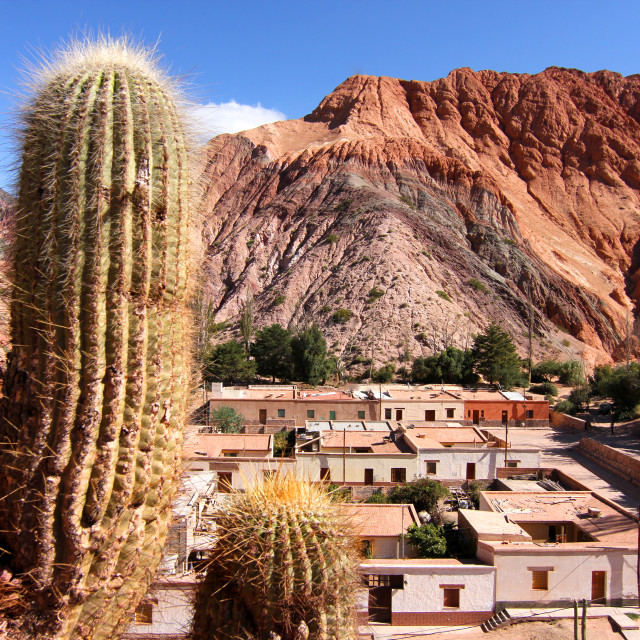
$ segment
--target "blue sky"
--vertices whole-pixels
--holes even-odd
[[[10,163],[14,160],[6,130],[20,89],[20,72],[24,58],[34,60],[36,50],[49,50],[74,33],[107,31],[114,35],[125,33],[151,45],[159,40],[159,49],[172,73],[187,77],[192,97],[199,103],[219,106],[203,110],[206,134],[247,128],[275,118],[298,118],[310,112],[325,95],[349,76],[358,73],[422,80],[434,80],[461,66],[532,74],[552,65],[579,68],[589,72],[605,68],[627,75],[640,72],[637,41],[640,24],[640,3],[636,1],[511,0],[507,1],[399,0],[248,1],[88,0],[23,0],[2,3],[2,27],[0,43],[0,188],[11,189]]]

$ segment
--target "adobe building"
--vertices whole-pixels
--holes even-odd
[[[363,557],[377,559],[387,559],[412,558],[417,555],[413,547],[408,543],[407,536],[408,529],[412,525],[421,525],[413,504],[385,504],[345,503],[342,508],[351,521],[358,535],[361,545]]]
[[[484,434],[477,428],[451,423],[405,423],[401,427],[403,441],[417,454],[417,477],[428,477],[442,481],[469,481],[479,479],[496,479],[500,467],[536,468],[540,466],[541,450],[530,447],[499,448],[495,441],[488,441]]]
[[[481,492],[479,513],[459,511],[459,523],[461,530],[470,532],[477,545],[477,558],[497,569],[496,592],[496,608],[568,606],[576,599],[585,599],[593,603],[613,606],[636,605],[638,601],[637,581],[638,521],[623,508],[591,491],[517,491]]]
[[[358,608],[372,622],[390,624],[394,626],[433,626],[478,625],[491,618],[494,612],[494,597],[496,581],[496,567],[484,565],[464,563],[456,559],[403,559],[393,560],[372,559],[361,563],[360,570],[368,587]]]
[[[464,402],[465,411],[464,418],[476,425],[488,427],[508,425],[526,427],[549,426],[549,402],[542,396],[530,394],[523,395],[517,392],[479,390],[475,391],[463,390],[459,392]]]

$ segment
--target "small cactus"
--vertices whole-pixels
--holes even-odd
[[[102,40],[96,44],[77,44],[61,54],[34,78],[34,96],[22,112],[22,157],[15,236],[11,312],[12,352],[8,360],[0,418],[0,524],[0,547],[8,552],[0,561],[21,577],[33,609],[21,622],[24,637],[116,639],[145,591],[159,563],[171,513],[171,499],[176,487],[189,376],[187,295],[189,238],[188,171],[184,134],[172,87],[147,52],[122,41]]]
[[[196,595],[193,640],[268,640],[275,637],[284,640],[353,640],[356,636],[356,599],[360,582],[357,572],[359,556],[351,524],[340,508],[328,495],[324,487],[301,481],[289,475],[278,474],[242,494],[234,494],[234,500],[219,513],[217,521],[217,538],[210,557],[207,574]]]

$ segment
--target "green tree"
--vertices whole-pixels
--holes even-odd
[[[590,383],[593,394],[602,397],[609,397],[614,401],[616,413],[622,418],[633,418],[640,414],[640,363],[633,362],[628,366],[623,365],[613,368],[608,365],[595,368],[593,377],[591,378]]]
[[[255,358],[258,374],[271,377],[273,382],[277,378],[281,380],[291,380],[293,373],[293,356],[291,347],[292,333],[276,323],[256,332],[254,342],[251,346],[251,354]]]
[[[372,379],[377,382],[382,383],[386,383],[391,381],[395,372],[396,368],[393,363],[389,363],[373,371]]]
[[[256,376],[256,363],[249,360],[247,355],[241,343],[233,340],[229,341],[207,348],[204,355],[204,378],[208,381],[221,381],[228,385],[236,382],[251,382]]]
[[[447,556],[447,541],[442,527],[430,523],[419,526],[415,524],[410,525],[408,529],[408,540],[411,545],[415,547],[420,557],[425,558],[441,558]]]
[[[416,358],[412,366],[411,376],[415,382],[428,383],[469,384],[476,382],[479,376],[473,371],[474,364],[471,350],[462,350],[449,346],[436,356],[420,357]]]
[[[429,513],[435,513],[437,510],[438,501],[451,494],[445,485],[429,478],[420,478],[411,482],[396,486],[388,495],[388,502],[396,504],[413,504],[417,512],[425,511]]]
[[[291,339],[291,345],[293,360],[293,371],[295,379],[312,385],[323,384],[331,373],[332,362],[327,353],[327,343],[317,323],[301,331]]]
[[[496,323],[492,322],[485,332],[475,337],[472,353],[476,371],[484,377],[489,383],[499,383],[506,388],[510,388],[523,382],[523,374],[521,366],[521,361],[516,352],[516,348],[510,335]]]
[[[219,429],[223,433],[239,433],[244,425],[244,417],[234,409],[228,406],[221,406],[213,409],[211,416],[216,423]]]

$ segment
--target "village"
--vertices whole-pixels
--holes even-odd
[[[609,431],[550,409],[546,397],[526,392],[447,385],[347,385],[340,389],[300,388],[296,385],[250,385],[238,388],[216,383],[206,390],[185,441],[183,482],[161,568],[126,634],[128,640],[186,638],[191,624],[193,596],[216,534],[215,515],[234,495],[273,474],[289,474],[319,484],[338,494],[356,530],[362,553],[360,569],[363,587],[358,611],[362,639],[418,638],[420,630],[473,630],[487,633],[518,620],[574,617],[574,604],[579,601],[589,619],[604,618],[625,638],[640,638],[635,620],[623,614],[638,610],[638,520],[635,509],[640,495],[640,466],[630,452],[604,444],[596,433]],[[389,501],[398,486],[444,486],[434,509],[419,511],[414,504]],[[411,533],[430,524],[448,532],[448,553],[425,557]],[[242,418],[236,433],[221,431],[219,408]]]

